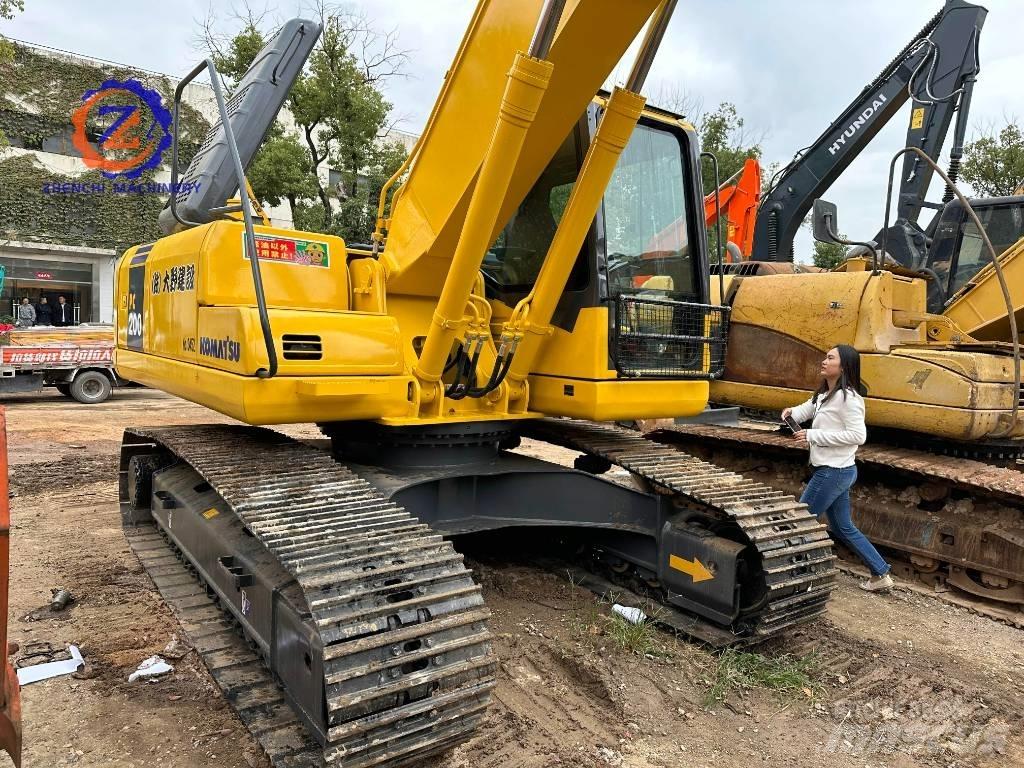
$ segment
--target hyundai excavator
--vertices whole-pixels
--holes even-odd
[[[948,316],[928,313],[926,280],[893,267],[878,270],[869,258],[851,258],[841,271],[804,275],[725,276],[725,304],[731,308],[729,340],[724,375],[712,383],[711,401],[762,414],[774,413],[805,400],[818,384],[818,364],[827,349],[845,342],[861,352],[862,380],[866,387],[867,445],[857,454],[862,482],[854,500],[855,520],[867,537],[891,556],[900,575],[943,590],[949,587],[983,600],[972,608],[1024,627],[1024,477],[1017,466],[1024,447],[1024,418],[1019,399],[1020,346],[971,337]],[[777,474],[779,487],[796,492],[807,455],[790,438],[750,421],[738,426],[676,425],[651,437],[683,447],[719,464],[747,467],[770,459]],[[1002,296],[991,296],[995,279],[986,280],[987,316],[1005,323],[1008,315]],[[1020,243],[999,259],[1019,258]]]
[[[949,171],[954,184],[958,176],[974,85],[980,71],[979,40],[987,14],[986,8],[961,0],[946,0],[943,6],[876,77],[816,139],[773,177],[757,214],[752,261],[793,261],[793,239],[817,200],[908,101],[913,102],[904,146],[914,146],[936,162],[955,116]],[[925,199],[934,172],[918,155],[908,155],[903,158],[897,202],[898,212],[890,250],[898,261],[907,265],[907,259],[896,254],[898,238],[924,243],[924,234],[916,223],[923,207],[939,208]],[[948,190],[945,202],[953,198]]]
[[[746,274],[746,262],[724,280],[723,294],[712,299],[731,308],[725,372],[711,384],[712,403],[743,408],[752,414],[776,413],[806,399],[817,386],[819,362],[829,348],[845,342],[860,350],[870,444],[858,454],[865,479],[876,485],[872,495],[854,509],[858,525],[873,542],[900,560],[903,576],[942,587],[948,585],[991,602],[991,613],[1024,622],[1024,486],[1015,461],[1024,454],[1024,429],[1016,369],[1019,355],[1010,342],[1008,310],[977,225],[947,185],[945,203],[927,203],[924,198],[934,169],[917,152],[901,152],[891,167],[899,166],[896,225],[883,228],[837,271],[815,274]],[[935,161],[955,107],[958,115],[949,178],[955,181],[973,81],[978,69],[977,45],[986,10],[959,0],[949,0],[940,12],[824,134],[781,177],[762,203],[755,230],[753,258],[791,259],[792,236],[816,197],[897,106],[914,96],[907,144]],[[787,437],[753,428],[678,424],[664,438],[728,464],[740,457],[775,455],[777,468],[803,465],[807,457]],[[1024,305],[1014,273],[1022,267],[1024,200],[1015,197],[969,201],[993,245],[1008,282],[1015,313]],[[923,207],[941,210],[925,232],[915,222]],[[831,235],[818,238],[835,241],[836,211],[821,201],[822,220],[827,212]]]
[[[918,147],[936,161],[955,116],[954,143],[950,154],[952,178],[957,178],[974,85],[979,71],[978,44],[987,10],[962,0],[946,0],[944,5],[878,75],[852,100],[813,143],[801,150],[773,176],[762,199],[760,165],[754,157],[747,160],[738,175],[724,183],[719,191],[719,206],[730,230],[723,272],[748,276],[767,274],[817,272],[794,262],[794,238],[816,199],[835,182],[909,100],[913,100],[905,145]],[[923,207],[939,207],[924,200],[933,172],[919,157],[905,158],[900,179],[898,220],[891,230],[892,249],[901,263],[911,266],[910,248],[925,249],[928,235],[916,224]],[[709,227],[717,219],[713,191],[706,199],[706,222]]]
[[[773,176],[763,197],[760,193],[760,167],[756,159],[748,159],[735,183],[739,189],[749,189],[756,178],[757,186],[752,205],[746,203],[750,195],[744,194],[733,204],[733,178],[722,185],[719,204],[731,230],[741,235],[731,238],[724,272],[745,276],[813,271],[794,263],[794,237],[818,199],[911,99],[913,103],[904,146],[915,146],[937,161],[950,126],[955,124],[950,170],[954,182],[958,173],[974,84],[980,70],[978,45],[987,10],[962,0],[946,0],[945,4],[875,78],[844,109],[811,144],[798,152],[790,162]],[[924,199],[933,175],[930,167],[915,155],[905,158],[900,178],[898,219],[890,233],[891,250],[899,262],[911,267],[910,247],[925,249],[928,235],[916,224],[923,207],[940,208]],[[714,192],[706,201],[708,227],[715,219]]]
[[[185,85],[208,71],[221,117],[181,178],[190,181],[161,214],[162,238],[127,250],[116,267],[117,367],[124,376],[230,415],[244,424],[127,429],[120,464],[121,510],[129,541],[220,686],[275,765],[401,766],[430,758],[469,738],[484,716],[497,668],[481,591],[447,537],[481,531],[520,529],[571,541],[573,556],[601,577],[660,602],[677,627],[710,643],[730,645],[773,637],[822,614],[836,577],[827,530],[794,498],[608,422],[697,413],[707,404],[709,382],[721,369],[728,313],[711,303],[696,133],[681,117],[647,107],[638,94],[673,10],[673,0],[480,0],[410,161],[385,187],[371,247],[356,247],[335,236],[256,224],[244,172],[317,39],[319,25],[301,18],[285,23],[225,101],[212,61],[197,66],[175,90],[175,117]],[[574,469],[510,451],[524,435],[578,452]],[[607,95],[594,95],[641,29],[645,32],[626,84]],[[647,250],[651,237],[683,216],[686,238]],[[292,438],[272,425],[317,424],[326,439]],[[636,482],[614,482],[602,475],[613,466],[627,469]],[[179,181],[176,141],[172,146],[172,186]]]

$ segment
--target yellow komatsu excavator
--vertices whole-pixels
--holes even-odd
[[[673,10],[669,0],[480,0],[403,177],[367,248],[354,247],[335,236],[255,224],[243,172],[317,39],[318,24],[298,19],[285,24],[225,102],[210,61],[180,82],[174,101],[193,77],[209,70],[222,117],[189,166],[161,218],[166,237],[127,250],[117,266],[117,369],[125,377],[208,406],[247,425],[126,430],[121,459],[122,512],[129,540],[214,676],[275,765],[400,766],[429,758],[468,738],[483,716],[496,671],[481,591],[445,536],[499,529],[546,531],[543,541],[563,539],[593,576],[662,602],[669,622],[716,645],[757,642],[822,614],[836,575],[825,527],[792,497],[606,422],[700,413],[723,360],[727,313],[710,302],[696,134],[681,117],[646,108],[639,91]],[[575,470],[508,451],[524,434],[578,451]],[[625,87],[594,96],[635,37],[647,29]],[[317,423],[328,440],[297,440],[258,425]],[[641,481],[621,484],[600,476],[615,464]],[[673,223],[678,239],[655,238]]]

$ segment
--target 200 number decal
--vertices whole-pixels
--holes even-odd
[[[129,336],[138,337],[142,336],[143,324],[142,312],[133,311],[129,311],[127,317],[127,333]]]

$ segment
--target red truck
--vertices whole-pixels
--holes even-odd
[[[13,328],[0,332],[0,394],[38,391],[47,386],[55,387],[63,394],[85,404],[99,403],[108,399],[114,387],[125,383],[118,379],[113,369],[114,327],[108,324],[91,324],[78,326],[57,328],[48,326],[40,326],[29,328]]]

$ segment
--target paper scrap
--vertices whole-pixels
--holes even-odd
[[[70,674],[76,671],[84,664],[84,660],[77,646],[69,645],[68,650],[72,657],[71,659],[44,663],[21,668],[17,670],[18,681],[21,686],[58,676]]]
[[[141,662],[137,670],[129,675],[128,682],[133,682],[138,679],[161,675],[173,671],[173,666],[168,663],[159,656],[152,656]]]

